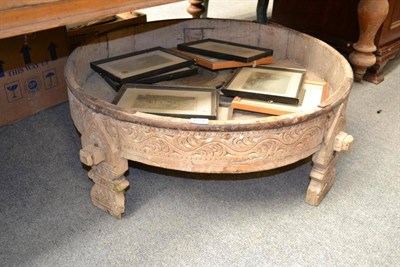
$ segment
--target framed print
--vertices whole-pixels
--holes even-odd
[[[239,97],[234,98],[231,105],[233,109],[237,109],[261,113],[273,115],[281,115],[288,114],[296,112],[306,112],[318,108],[319,104],[323,101],[327,99],[328,95],[328,84],[325,82],[321,82],[305,80],[303,85],[304,97],[301,105],[293,105],[263,101],[261,100],[248,99]]]
[[[273,50],[271,49],[252,46],[225,41],[213,39],[204,39],[202,40],[180,44],[176,45],[179,50],[185,51],[202,55],[221,59],[238,61],[247,63],[264,57],[272,56]]]
[[[216,119],[218,106],[219,92],[215,89],[207,88],[162,86],[137,84],[124,84],[112,103],[120,107],[133,109],[137,111],[159,115],[187,118],[199,118]]]
[[[92,69],[116,82],[121,84],[131,82],[168,72],[174,70],[189,66],[194,64],[194,60],[190,58],[167,49],[160,47],[155,47],[150,49],[135,52],[123,55],[92,62],[90,64]]]
[[[258,66],[253,68],[245,67],[237,70],[221,91],[228,96],[239,96],[245,98],[257,99],[267,101],[277,102],[289,104],[298,104],[300,101],[300,91],[306,71],[305,69],[282,68]]]
[[[242,67],[248,66],[252,66],[272,64],[274,62],[274,58],[271,56],[264,57],[247,63],[238,61],[228,60],[210,57],[202,55],[187,52],[176,49],[176,51],[174,48],[174,51],[194,59],[195,60],[197,65],[204,67],[211,70],[217,70]]]

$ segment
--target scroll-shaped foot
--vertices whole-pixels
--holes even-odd
[[[323,199],[332,186],[336,177],[336,163],[338,156],[337,152],[336,154],[329,163],[325,166],[315,164],[312,169],[310,174],[311,180],[307,190],[306,201],[308,204],[316,206],[320,204]]]
[[[128,169],[127,164],[121,164],[121,166],[112,166],[107,163],[103,162],[98,165],[93,167],[91,171],[89,171],[89,176],[95,183],[91,191],[91,198],[94,205],[101,209],[110,213],[116,217],[120,220],[125,210],[125,192],[129,185],[129,181],[125,179],[124,173]]]
[[[324,155],[327,157],[323,160],[321,160],[320,155],[316,154],[313,158],[314,164],[310,174],[311,180],[307,192],[306,201],[307,203],[315,206],[319,205],[325,196],[332,186],[334,182],[336,175],[336,164],[339,152],[345,151],[349,151],[353,142],[354,138],[350,135],[340,130],[331,142],[332,144],[332,156]]]
[[[116,218],[121,219],[122,215],[125,210],[125,189],[129,186],[129,182],[125,179],[118,184],[114,184],[109,186],[104,186],[100,184],[96,184],[92,187],[91,194],[91,199],[93,204],[97,207],[115,216]]]

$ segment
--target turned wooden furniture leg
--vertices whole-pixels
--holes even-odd
[[[315,206],[319,205],[322,200],[333,185],[336,175],[336,164],[339,152],[349,150],[353,141],[353,137],[342,131],[345,127],[345,104],[341,104],[336,112],[329,113],[328,127],[326,133],[325,133],[321,150],[313,155],[313,167],[310,174],[311,181],[308,187],[306,198],[307,203]]]
[[[80,151],[80,158],[82,163],[92,168],[87,175],[93,180],[94,185],[91,191],[91,197],[93,204],[101,209],[110,213],[120,219],[125,209],[125,191],[129,186],[129,182],[125,178],[124,174],[128,169],[128,160],[120,157],[118,153],[118,147],[116,143],[117,135],[115,128],[111,120],[107,120],[100,115],[95,115],[82,135],[81,139],[83,148]]]
[[[204,1],[207,6],[208,4],[208,0],[188,0],[190,4],[187,8],[188,13],[194,18],[200,18],[201,16],[206,10],[205,6],[203,4]]]
[[[360,82],[366,72],[367,68],[375,64],[376,58],[373,52],[377,50],[374,44],[374,39],[379,28],[388,14],[389,8],[388,0],[360,0],[358,7],[358,17],[360,32],[358,41],[352,47],[356,50],[349,55],[349,60],[352,64],[354,68],[354,80]]]

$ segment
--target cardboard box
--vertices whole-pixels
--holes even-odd
[[[68,41],[66,35],[66,31],[65,26],[33,33],[8,38],[4,39],[0,39],[0,58],[3,72],[22,67],[22,66],[26,65],[39,63],[44,61],[55,60],[63,57],[68,56]],[[0,71],[0,77],[1,75],[1,69]]]
[[[27,65],[7,72],[6,77],[0,78],[0,125],[4,125],[24,118],[28,116],[50,107],[67,101],[67,91],[63,73],[67,57],[53,61],[47,61],[36,64]]]
[[[69,54],[72,49],[92,39],[98,35],[112,30],[146,22],[146,15],[135,12],[130,13],[119,14],[110,20],[100,20],[100,23],[88,22],[77,25],[69,25],[69,29],[67,33],[66,26],[0,40],[0,126],[8,124],[24,118],[40,111],[68,100],[67,91],[64,75],[64,68]]]
[[[68,48],[67,37],[65,27],[59,27],[26,35],[18,36],[0,40],[0,125],[4,125],[21,119],[47,108],[61,103],[67,101],[67,91],[64,76],[64,66],[67,60],[68,52]]]

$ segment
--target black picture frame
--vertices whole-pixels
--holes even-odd
[[[159,82],[172,80],[197,74],[199,69],[195,66],[189,66],[183,68],[164,73],[135,81],[135,83],[142,84],[150,84],[157,83]],[[107,76],[103,76],[104,80],[117,92],[118,92],[123,84],[120,83],[113,80]]]
[[[306,71],[305,69],[288,68],[278,67],[257,66],[252,68],[246,67],[237,69],[221,90],[224,95],[233,97],[237,96],[245,98],[256,99],[281,103],[298,105],[301,101],[302,94],[301,90]]]
[[[122,84],[111,79],[110,77],[102,75],[103,79],[107,82],[114,91],[118,92],[120,89],[122,85]]]
[[[209,38],[191,42],[183,43],[177,45],[177,49],[188,52],[197,54],[226,60],[230,60],[243,62],[248,63],[255,60],[273,55],[273,51],[272,49],[253,46],[247,45],[221,40]]]
[[[134,83],[146,84],[150,84],[157,83],[159,82],[172,80],[197,74],[198,72],[198,68],[194,66],[189,66],[180,69],[172,70],[172,71],[153,76],[138,80]]]
[[[179,54],[169,49],[161,47],[155,47],[147,49],[113,57],[91,62],[90,65],[92,69],[104,76],[120,84],[137,82],[136,81],[168,72],[193,65],[195,62],[192,58]]]
[[[132,111],[136,111],[158,115],[185,118],[195,118],[216,119],[218,110],[220,93],[218,89],[209,88],[174,86],[151,85],[145,84],[124,84],[112,102],[114,104],[123,108],[132,109]]]

